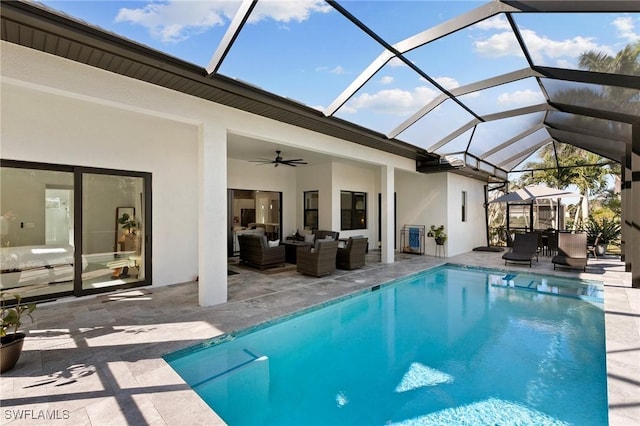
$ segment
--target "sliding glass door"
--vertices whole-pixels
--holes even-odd
[[[74,174],[70,168],[60,170],[8,167],[0,166],[0,207],[1,211],[0,254],[0,288],[9,300],[16,293],[26,298],[47,298],[73,292],[74,272],[74,243],[73,239],[74,207]]]
[[[1,195],[0,200],[0,291],[7,300],[18,294],[26,300],[48,300],[63,296],[76,296],[135,286],[151,284],[150,203],[151,175],[146,173],[120,171],[2,160],[0,170]]]
[[[82,258],[81,288],[83,293],[99,291],[111,287],[116,287],[145,280],[147,260],[145,254],[146,221],[144,219],[146,210],[144,177],[126,174],[98,173],[82,172],[82,231],[81,236]]]

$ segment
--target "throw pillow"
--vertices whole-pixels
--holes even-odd
[[[304,241],[307,242],[314,242],[315,238],[315,235],[311,234],[309,234],[304,236]]]
[[[334,239],[332,235],[327,235],[325,238],[326,241],[334,241]]]
[[[268,246],[271,247],[275,247],[279,246],[280,240],[275,240],[273,241],[268,241]]]

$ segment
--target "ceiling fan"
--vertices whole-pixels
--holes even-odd
[[[281,156],[281,151],[277,150],[275,159],[272,160],[266,159],[249,160],[252,162],[261,163],[258,165],[270,164],[274,164],[274,168],[281,164],[294,167],[298,165],[305,165],[309,163],[303,161],[303,159],[294,159],[284,160]]]

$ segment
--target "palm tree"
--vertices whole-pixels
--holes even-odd
[[[629,75],[640,75],[640,62],[638,58],[640,55],[640,41],[628,45],[613,57],[602,52],[598,52],[591,50],[586,52],[581,55],[578,64],[580,68],[588,71]]]

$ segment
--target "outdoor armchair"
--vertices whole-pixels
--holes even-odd
[[[267,267],[281,265],[285,263],[285,247],[281,245],[270,247],[268,242],[266,236],[248,235],[238,235],[238,239],[240,247],[240,261],[253,266],[263,269]]]
[[[352,237],[349,237],[344,248],[339,247],[337,252],[336,265],[339,269],[351,270],[359,268],[365,265],[365,258],[368,242],[368,238],[361,236],[356,236]]]
[[[297,271],[303,274],[319,277],[333,273],[336,268],[336,258],[338,247],[338,240],[329,241],[323,240],[317,240],[314,248],[311,246],[301,246],[297,248]]]
[[[528,262],[530,267],[532,266],[532,260],[535,256],[537,262],[538,260],[537,249],[538,251],[538,237],[537,233],[528,233],[522,234],[520,233],[515,235],[512,249],[510,252],[503,254],[502,258],[505,260],[505,265],[509,262]]]

